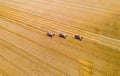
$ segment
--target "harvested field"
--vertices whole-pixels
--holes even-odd
[[[120,76],[120,1],[116,0],[92,0],[94,1],[88,0],[29,0],[0,0],[0,76]],[[73,37],[76,33],[84,37],[82,41],[77,40]],[[62,32],[67,34],[68,36],[65,40],[57,36]],[[55,37],[51,38],[46,35],[48,31],[55,33]]]

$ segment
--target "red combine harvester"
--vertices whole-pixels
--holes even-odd
[[[74,38],[79,40],[82,41],[83,37],[82,37],[78,35],[74,35]]]
[[[51,32],[47,32],[47,36],[51,37],[51,38],[55,36],[56,35]]]

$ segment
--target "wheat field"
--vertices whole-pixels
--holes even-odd
[[[61,0],[0,0],[0,76],[120,76],[120,1],[118,0]],[[84,37],[82,41],[77,40],[73,37],[76,33]],[[57,36],[62,32],[67,34],[68,36],[65,40]],[[50,38],[45,34],[49,31],[54,33],[56,37]]]

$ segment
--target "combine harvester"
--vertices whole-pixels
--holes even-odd
[[[82,41],[83,37],[77,34],[73,36],[75,37],[74,38],[79,40]]]
[[[83,37],[77,34],[73,36],[75,37],[74,38],[78,40],[82,41]],[[68,34],[61,33],[60,32],[59,37],[66,39],[67,35]],[[51,32],[47,32],[47,36],[51,37],[52,38],[56,35]]]
[[[52,38],[56,35],[51,32],[47,32],[47,36],[48,36]]]
[[[60,32],[59,37],[66,39],[67,35],[63,33],[61,33]]]

